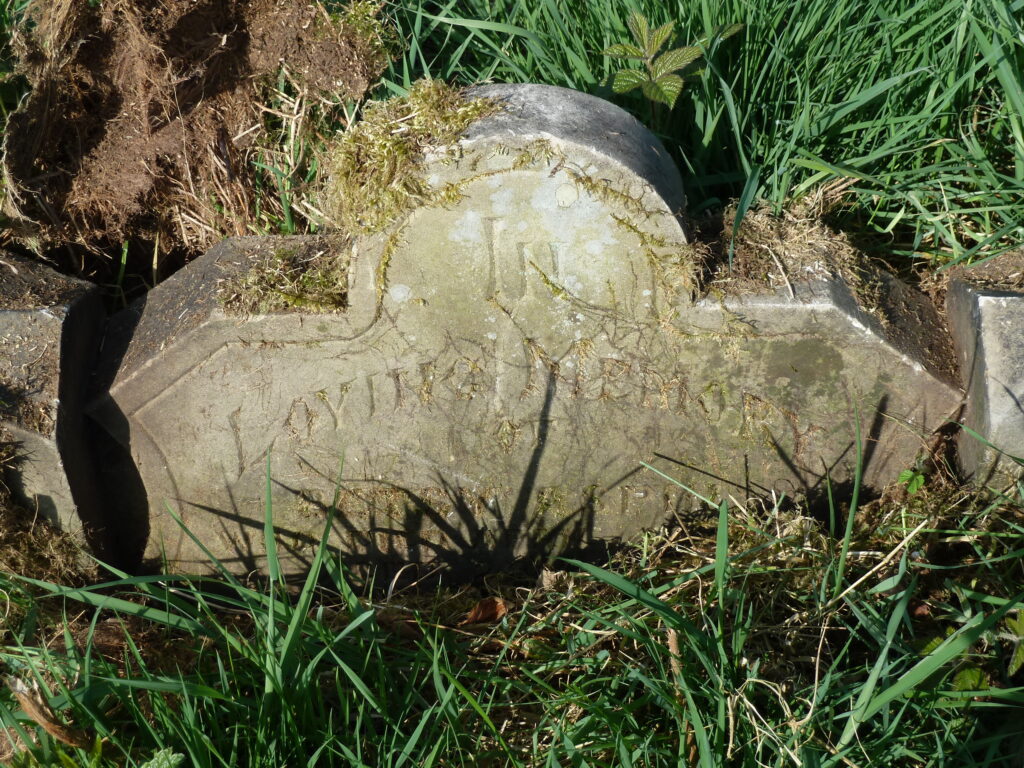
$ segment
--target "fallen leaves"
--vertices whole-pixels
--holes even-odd
[[[487,597],[478,601],[466,617],[457,626],[461,627],[467,625],[490,624],[498,623],[509,611],[507,603],[501,597]]]

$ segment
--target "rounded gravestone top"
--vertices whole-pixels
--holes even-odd
[[[496,99],[502,103],[502,110],[473,124],[464,135],[463,143],[469,145],[477,141],[491,141],[503,136],[526,138],[546,138],[587,148],[611,161],[619,163],[650,184],[673,213],[681,216],[686,204],[681,177],[674,163],[659,139],[630,114],[604,99],[577,91],[550,85],[530,84],[492,84],[472,88],[467,91],[467,97]]]

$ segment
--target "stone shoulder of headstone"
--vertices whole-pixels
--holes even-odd
[[[950,275],[946,301],[949,323],[968,394],[962,423],[976,435],[963,431],[958,439],[958,450],[963,472],[981,482],[995,482],[1019,477],[1024,469],[1024,372],[1024,248],[995,258],[976,266],[957,268]]]
[[[953,393],[961,388],[961,379],[949,334],[933,299],[920,289],[908,285],[881,266],[868,263],[840,237],[813,223],[805,230],[780,238],[773,232],[758,249],[772,254],[771,261],[762,256],[762,263],[752,265],[737,256],[735,271],[723,267],[704,297],[698,300],[691,316],[704,326],[756,334],[762,330],[770,334],[808,332],[807,317],[813,315],[815,331],[823,336],[853,335],[867,342],[886,346],[900,364],[924,370]]]
[[[943,320],[930,297],[882,268],[874,267],[865,271],[868,281],[866,286],[862,275],[856,282],[840,265],[828,263],[828,253],[822,253],[821,267],[801,274],[796,271],[785,285],[759,290],[705,297],[698,301],[692,317],[703,317],[720,330],[746,327],[748,332],[757,333],[760,327],[771,334],[808,332],[807,316],[813,314],[815,331],[825,336],[854,334],[868,343],[886,346],[901,364],[923,369],[953,392],[961,389],[959,369],[951,341]]]
[[[849,482],[856,456],[852,441],[855,420],[860,416],[865,486],[881,489],[928,451],[933,433],[955,416],[962,399],[956,363],[942,319],[929,297],[885,271],[850,261],[858,255],[839,239],[816,232],[806,240],[769,237],[752,250],[770,252],[772,257],[753,263],[736,263],[734,273],[722,268],[707,292],[690,311],[681,311],[672,326],[679,335],[693,339],[718,339],[718,349],[703,358],[710,371],[718,368],[719,387],[743,403],[741,423],[753,421],[769,428],[781,462],[789,462],[810,492],[819,485],[811,470],[814,463],[827,467],[833,483]],[[778,438],[787,419],[793,429],[785,442]],[[842,453],[843,459],[833,464],[825,457]],[[845,436],[849,450],[839,451]]]
[[[12,489],[21,501],[64,530],[77,535],[96,522],[97,502],[82,419],[83,402],[105,313],[95,285],[60,274],[39,262],[0,251],[0,433],[6,433],[17,445],[18,460],[10,469]]]
[[[111,386],[127,380],[159,358],[162,352],[189,338],[215,315],[223,314],[226,290],[232,282],[254,271],[266,271],[268,262],[273,262],[284,253],[291,256],[297,252],[312,252],[333,246],[324,238],[316,236],[296,237],[253,236],[227,239],[215,245],[205,254],[171,276],[128,307],[110,318],[104,333],[104,352],[98,364],[92,394],[102,400]]]

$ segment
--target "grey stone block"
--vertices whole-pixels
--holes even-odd
[[[498,568],[517,555],[545,555],[564,547],[629,536],[693,509],[693,496],[640,466],[649,459],[705,496],[778,490],[812,495],[850,478],[855,461],[853,420],[858,413],[863,425],[866,481],[881,485],[912,464],[928,436],[961,401],[940,345],[920,342],[939,335],[935,313],[894,280],[883,281],[881,306],[867,312],[844,282],[824,268],[784,290],[693,301],[694,267],[678,218],[681,190],[652,135],[616,110],[573,92],[543,90],[537,97],[507,87],[487,93],[509,99],[514,110],[474,126],[456,159],[441,154],[426,169],[430,184],[457,186],[462,198],[445,208],[421,208],[383,237],[357,239],[227,240],[150,293],[146,302],[116,318],[104,352],[109,390],[94,401],[93,414],[131,455],[150,520],[148,556],[166,555],[177,568],[203,569],[206,557],[169,514],[173,508],[206,547],[234,569],[261,568],[266,477],[281,554],[292,569],[308,560],[332,504],[339,510],[331,542],[351,560],[433,560],[476,568]],[[244,289],[248,275],[325,254],[348,264],[347,306],[336,312],[299,311],[243,316],[227,312],[220,299]],[[580,113],[608,115],[587,122]]]
[[[982,438],[963,432],[958,436],[958,454],[963,472],[982,483],[1001,482],[1022,475],[1024,455],[1024,251],[1016,251],[978,266],[959,270],[952,276],[947,294],[947,312],[951,331],[967,387],[967,400],[962,422]]]
[[[79,537],[97,551],[105,551],[103,525],[83,415],[83,403],[104,314],[96,286],[60,274],[39,263],[8,253],[0,253],[0,430],[18,444],[19,461],[8,471],[11,488],[30,509],[36,509],[44,519]]]

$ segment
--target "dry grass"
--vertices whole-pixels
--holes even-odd
[[[471,123],[497,110],[499,106],[486,99],[466,100],[458,89],[438,80],[422,80],[414,84],[407,97],[369,104],[360,121],[344,133],[336,144],[330,147],[324,165],[330,176],[324,198],[324,209],[329,221],[346,233],[361,234],[380,232],[400,224],[413,207],[449,200],[453,190],[431,188],[421,172],[425,154],[451,152],[459,137]]]
[[[306,144],[360,100],[375,82],[394,47],[393,34],[376,18],[379,4],[355,1],[346,12],[331,14],[322,3],[295,4],[277,0],[205,4],[140,2],[121,0],[99,3],[35,0],[25,13],[29,21],[15,29],[12,46],[18,57],[15,71],[26,79],[31,91],[8,121],[4,139],[5,214],[12,220],[10,234],[35,251],[78,245],[87,253],[75,267],[85,275],[112,283],[110,252],[130,243],[128,273],[156,281],[224,236],[258,233],[269,222],[290,234],[296,225],[291,208],[292,190],[302,188],[311,158]],[[298,113],[287,111],[288,101],[301,106]]]

